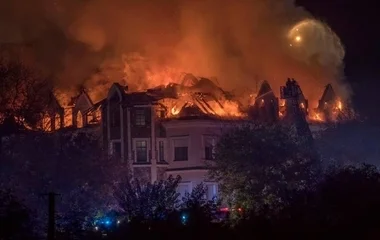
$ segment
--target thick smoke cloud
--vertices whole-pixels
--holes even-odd
[[[92,95],[99,99],[107,93],[103,89],[115,81],[137,88],[150,87],[176,79],[181,72],[190,72],[200,76],[215,77],[223,88],[228,90],[255,89],[258,80],[268,80],[276,92],[288,77],[293,77],[298,80],[306,96],[311,100],[317,100],[325,84],[332,82],[336,88],[342,85],[342,58],[336,59],[337,63],[327,65],[309,58],[298,58],[305,52],[289,47],[288,31],[298,22],[311,17],[304,9],[295,6],[292,0],[167,0],[163,1],[139,0],[33,0],[7,0],[0,3],[0,42],[26,45],[36,61],[56,82],[60,87],[70,87],[83,84],[90,89]],[[316,54],[334,54],[327,51],[322,51]],[[321,59],[333,59],[322,55]],[[338,88],[345,92],[346,88]]]

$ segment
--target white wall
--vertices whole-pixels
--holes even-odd
[[[195,119],[197,120],[172,120],[164,124],[166,129],[167,143],[165,149],[167,152],[169,167],[166,173],[167,176],[171,175],[175,176],[180,175],[182,179],[180,186],[179,192],[184,192],[187,187],[189,191],[203,181],[206,185],[213,186],[214,192],[217,191],[217,185],[208,179],[208,173],[206,169],[201,169],[206,167],[205,152],[205,137],[215,137],[215,143],[225,130],[231,126],[222,121],[204,120]],[[187,139],[188,143],[188,161],[174,161],[174,147],[173,140],[177,139]]]

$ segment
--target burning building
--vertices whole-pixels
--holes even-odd
[[[163,85],[143,91],[130,91],[127,86],[114,83],[103,100],[94,103],[89,94],[83,89],[63,107],[55,98],[47,108],[45,116],[42,121],[46,131],[53,131],[67,127],[74,129],[85,129],[92,126],[97,126],[102,136],[103,146],[108,155],[119,159],[129,165],[134,176],[149,182],[165,178],[169,175],[181,175],[183,181],[179,190],[182,194],[191,190],[193,186],[201,182],[205,183],[209,190],[208,195],[211,199],[217,192],[217,184],[207,178],[207,162],[213,158],[213,150],[220,136],[229,128],[248,121],[269,122],[286,122],[297,125],[304,132],[314,131],[316,126],[329,121],[335,121],[337,111],[343,111],[342,103],[333,90],[331,85],[327,86],[317,109],[309,109],[309,104],[297,82],[293,79],[289,79],[281,90],[281,100],[277,98],[269,83],[264,81],[251,101],[240,102],[241,96],[237,96],[220,88],[215,81],[205,78],[196,77],[190,74],[185,74],[180,82]]]
[[[315,123],[308,112],[308,103],[299,86],[295,80],[288,80],[287,86],[282,91],[294,89],[294,94],[283,93],[282,98],[285,102],[284,109],[281,114],[279,101],[272,90],[268,82],[263,81],[253,105],[247,107],[235,100],[234,96],[220,89],[213,81],[203,78],[197,78],[191,75],[186,75],[182,84],[170,84],[141,92],[129,92],[128,88],[115,83],[109,91],[106,99],[102,101],[102,126],[104,146],[110,155],[115,156],[131,165],[134,175],[149,181],[153,181],[163,178],[168,175],[181,175],[183,180],[180,187],[180,193],[184,193],[191,190],[193,186],[204,181],[208,187],[210,199],[217,191],[217,184],[207,179],[207,161],[212,160],[214,147],[218,139],[226,129],[242,122],[249,121],[275,122],[280,121],[299,121],[292,117],[297,109],[305,124],[308,132],[309,130],[306,120],[311,124]],[[289,81],[292,86],[288,86]]]

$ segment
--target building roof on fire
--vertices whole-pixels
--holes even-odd
[[[133,93],[129,93],[125,94],[124,102],[128,105],[145,105],[155,103],[157,99],[152,96],[148,95],[147,92],[131,92]]]
[[[336,99],[336,95],[334,89],[333,89],[331,84],[328,84],[325,88],[325,89],[322,96],[320,100],[324,102],[326,102],[335,101]]]
[[[261,98],[268,94],[269,93],[270,93],[274,94],[272,89],[269,83],[265,80],[264,80],[259,90],[256,98]]]

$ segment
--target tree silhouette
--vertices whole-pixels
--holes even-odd
[[[22,122],[34,127],[38,121],[41,120],[41,114],[46,108],[51,100],[53,87],[50,81],[35,71],[29,68],[19,60],[8,60],[2,57],[0,60],[0,117],[0,124],[6,119],[10,118],[15,120],[17,122]]]
[[[215,158],[211,167],[211,176],[219,182],[224,200],[235,207],[242,207],[248,210],[254,210],[256,211],[265,206],[275,209],[286,203],[288,191],[303,189],[309,186],[319,172],[319,160],[314,158],[312,152],[307,149],[301,147],[299,140],[292,129],[278,125],[261,125],[251,124],[242,127],[238,127],[223,135],[216,147]]]
[[[162,180],[151,183],[142,184],[138,179],[126,179],[115,188],[114,195],[118,203],[119,208],[120,208],[125,216],[130,220],[141,222],[146,222],[158,220],[166,220],[170,214],[178,208],[179,200],[179,195],[176,190],[181,179],[178,175],[175,179],[171,176],[166,180]]]
[[[33,226],[31,222],[29,210],[19,202],[9,190],[0,190],[0,239],[32,239],[34,234],[33,233]]]
[[[186,224],[192,227],[205,228],[209,227],[211,222],[215,219],[215,214],[217,213],[220,202],[215,198],[211,200],[207,199],[206,195],[207,191],[207,187],[201,183],[194,188],[191,193],[186,193],[182,200],[181,208],[183,215],[186,219]]]
[[[122,179],[129,172],[128,167],[119,160],[111,159],[104,155],[99,140],[100,134],[95,130],[82,129],[68,132],[62,131],[50,134],[41,132],[28,132],[10,137],[3,146],[4,151],[0,163],[0,186],[6,188],[11,188],[17,197],[24,200],[24,204],[36,213],[35,225],[41,226],[41,231],[45,232],[47,201],[42,195],[52,191],[61,195],[56,199],[57,219],[57,230],[62,231],[66,228],[73,226],[73,222],[82,222],[77,227],[82,228],[98,211],[110,209],[117,207],[112,194],[114,184]]]
[[[378,217],[380,213],[380,173],[376,167],[369,165],[363,165],[359,167],[349,166],[342,168],[332,168],[314,190],[300,193],[294,196],[291,204],[281,213],[280,220],[277,224],[278,229],[282,228],[282,237],[286,237],[285,234],[294,234],[288,237],[302,237],[316,239],[334,236],[339,236],[343,238],[354,238],[377,239],[379,232],[378,227]]]

